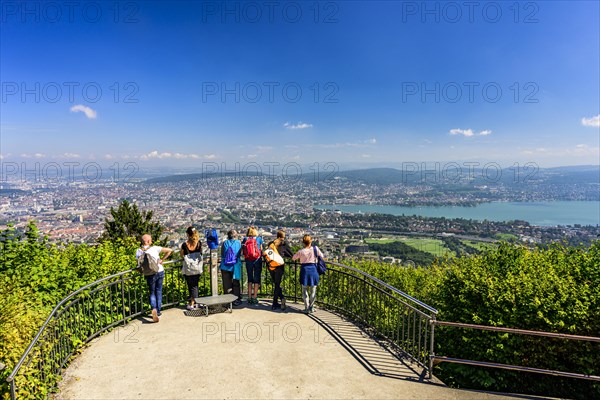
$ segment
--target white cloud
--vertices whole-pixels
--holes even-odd
[[[80,158],[80,155],[75,153],[65,153],[61,155],[60,158]]]
[[[70,111],[73,112],[81,112],[85,113],[86,117],[89,119],[96,119],[97,115],[96,111],[86,106],[82,105],[76,105],[72,107],[71,107]]]
[[[377,142],[378,141],[374,138],[370,138],[372,139],[364,140],[363,143],[366,144],[376,144]]]
[[[452,129],[448,132],[452,135],[462,135],[466,137],[471,137],[477,134],[471,129],[462,129],[454,128],[456,129]],[[490,130],[483,130],[478,133],[479,136],[486,136],[491,134],[493,132]]]
[[[149,153],[140,156],[139,158],[143,160],[158,159],[199,159],[201,158],[210,159],[217,157],[213,154],[202,156],[195,154],[176,153],[166,152],[160,153],[156,150]]]
[[[294,130],[299,129],[304,129],[311,128],[314,126],[311,124],[307,123],[299,122],[296,124],[295,125],[290,123],[291,122],[287,122],[283,125],[286,129],[290,129]]]
[[[452,135],[463,135],[467,137],[470,137],[474,135],[472,129],[468,129],[466,130],[455,128],[457,129],[452,129],[448,132]]]
[[[200,157],[199,155],[195,154],[191,154],[175,153],[174,156],[174,158],[179,159],[199,159]]]
[[[372,156],[369,154],[361,154],[361,158],[369,158]]]
[[[116,158],[113,155],[109,154],[105,154],[104,157],[105,159],[110,160]]]
[[[267,152],[273,150],[273,147],[271,146],[256,146],[255,148],[260,152]]]
[[[600,127],[600,114],[589,118],[585,118],[585,117],[581,119],[581,123],[583,126],[592,127]]]

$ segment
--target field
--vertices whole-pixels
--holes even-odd
[[[485,250],[493,249],[497,247],[497,245],[492,243],[475,241],[469,240],[461,240],[461,241],[464,245],[472,247],[480,251],[487,251]]]
[[[394,242],[402,242],[421,251],[427,252],[438,257],[451,256],[449,257],[455,256],[454,252],[446,248],[441,240],[437,239],[423,238],[412,238],[401,237],[393,239],[391,238],[373,239],[365,239],[366,243],[388,244]]]

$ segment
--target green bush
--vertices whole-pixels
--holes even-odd
[[[61,246],[49,244],[46,238],[41,238],[35,225],[32,221],[24,234],[19,234],[15,229],[10,227],[0,232],[0,311],[0,360],[8,366],[0,375],[0,392],[3,398],[9,398],[9,387],[5,380],[10,373],[41,326],[56,304],[70,293],[83,286],[100,278],[131,268],[135,262],[134,254],[136,245],[133,241],[106,242],[96,246],[84,245],[71,245]],[[19,394],[20,398],[35,397],[29,389],[37,384],[34,376],[31,375]]]
[[[600,337],[600,242],[595,242],[590,248],[569,247],[558,244],[552,245],[545,249],[533,249],[505,243],[480,255],[436,261],[429,269],[406,268],[371,262],[361,263],[358,267],[438,309],[438,320]],[[436,355],[596,375],[600,375],[600,345],[596,343],[572,341],[439,326],[436,330]],[[559,378],[536,374],[526,374],[500,370],[444,363],[436,368],[435,374],[450,385],[458,387],[586,399],[600,397],[600,384],[594,384],[589,381]]]

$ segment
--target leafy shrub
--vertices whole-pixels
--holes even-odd
[[[480,255],[436,261],[429,269],[404,268],[373,262],[363,262],[358,267],[438,309],[438,320],[600,337],[600,241],[587,248],[554,244],[545,249],[531,249],[505,243]],[[596,343],[572,341],[439,326],[436,330],[436,354],[459,358],[486,361],[596,375],[600,375],[600,345]],[[600,385],[587,381],[444,363],[436,368],[435,374],[451,386],[468,388],[587,399],[600,397]]]

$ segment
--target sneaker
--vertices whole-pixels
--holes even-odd
[[[194,310],[195,309],[195,305],[190,305],[189,303],[186,307],[187,310],[190,311]]]
[[[240,306],[238,305],[242,304],[241,300],[238,299],[236,300],[232,303],[234,307],[235,306]]]
[[[152,309],[152,313],[151,311],[153,321],[156,323],[159,322],[158,314],[156,309]]]
[[[284,310],[288,307],[286,305],[286,301],[285,297],[281,299],[281,309]]]
[[[157,315],[160,317],[162,314],[162,312],[160,311],[158,311]]]
[[[308,314],[309,314],[309,309],[307,308],[306,307],[303,311],[303,313]]]
[[[273,310],[282,309],[282,306],[279,304],[273,304],[271,308]]]

